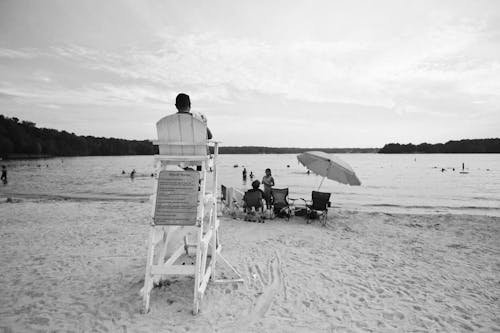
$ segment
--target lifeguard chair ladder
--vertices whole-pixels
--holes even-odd
[[[220,253],[222,249],[219,236],[219,221],[217,215],[217,168],[218,142],[214,142],[213,169],[213,177],[210,191],[207,191],[207,171],[210,159],[208,150],[207,129],[205,122],[189,114],[178,113],[163,118],[157,122],[158,141],[152,142],[159,146],[159,155],[154,156],[157,180],[152,198],[153,203],[152,218],[148,242],[147,262],[143,292],[143,311],[148,313],[150,305],[150,297],[154,284],[171,275],[194,275],[194,291],[193,314],[197,314],[209,280],[219,283],[232,282],[243,282],[241,276]],[[167,257],[167,247],[172,240],[172,235],[179,227],[192,229],[196,235],[196,243],[189,243],[186,235],[183,243],[171,255]],[[238,277],[234,279],[215,279],[216,260],[222,261]],[[196,249],[196,257],[194,265],[178,264],[179,258],[184,255],[189,255],[189,249]]]

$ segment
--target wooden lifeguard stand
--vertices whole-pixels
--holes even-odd
[[[219,221],[217,215],[217,169],[218,143],[214,141],[213,169],[211,185],[207,180],[210,157],[207,136],[207,127],[205,122],[190,114],[177,113],[163,118],[157,122],[158,140],[152,143],[159,145],[159,155],[155,155],[156,180],[155,189],[152,199],[153,203],[152,218],[148,242],[147,262],[143,292],[143,310],[148,313],[151,292],[155,284],[171,275],[194,275],[194,291],[193,314],[199,313],[200,303],[209,280],[220,283],[229,282],[244,282],[240,275],[221,254],[221,247],[219,235]],[[186,228],[195,233],[196,242],[190,244],[186,235],[183,242],[172,254],[167,253],[176,232]],[[216,263],[218,259],[227,265],[238,278],[230,280],[215,280]],[[195,250],[195,264],[180,263],[181,256],[190,256],[190,248]]]

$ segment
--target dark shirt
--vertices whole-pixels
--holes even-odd
[[[248,206],[253,207],[251,206],[257,207],[261,207],[262,205],[263,194],[262,190],[258,189],[253,189],[248,190],[244,195],[243,201],[245,202],[245,207]],[[250,195],[253,193],[258,193],[257,197]]]
[[[260,192],[263,196],[264,194],[264,192],[259,188],[255,189],[253,188],[247,191],[250,192]]]

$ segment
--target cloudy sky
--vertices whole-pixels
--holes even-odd
[[[226,145],[253,145],[311,147],[379,147],[389,142],[436,143],[452,139],[500,137],[500,1],[468,0],[394,1],[291,1],[287,0],[227,1],[52,1],[0,0],[0,114],[36,122],[38,126],[67,130],[76,134],[137,139],[155,138],[155,122],[164,115],[173,113],[176,93],[185,92],[191,96],[192,110],[205,113],[215,137]]]

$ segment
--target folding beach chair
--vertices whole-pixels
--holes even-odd
[[[220,199],[221,207],[220,207],[222,215],[226,215],[231,213],[231,206],[229,200],[228,190],[226,186],[225,185],[221,185]]]
[[[242,282],[241,275],[222,257],[219,233],[219,221],[217,217],[217,167],[218,143],[215,141],[214,150],[213,178],[209,187],[207,183],[207,172],[209,160],[206,123],[188,114],[179,113],[162,118],[157,124],[158,140],[152,143],[159,145],[159,155],[155,155],[155,166],[159,170],[152,200],[153,204],[152,219],[148,243],[147,262],[143,292],[143,310],[148,313],[150,305],[150,294],[155,284],[171,275],[194,275],[194,291],[193,314],[198,313],[201,300],[209,281],[220,282]],[[236,279],[215,280],[216,262],[224,262],[237,277]],[[186,234],[183,244],[174,244],[174,238],[180,233],[192,233],[196,235],[195,242],[190,243]],[[186,257],[192,257],[195,251],[194,265],[186,264]]]
[[[225,185],[221,185],[221,203],[225,205],[228,205],[227,198],[227,189]]]
[[[245,220],[250,221],[263,222],[264,214],[264,208],[265,202],[262,195],[262,192],[258,190],[249,190],[245,192],[243,197],[245,216]]]
[[[312,219],[319,218],[320,222],[325,227],[327,222],[328,209],[330,206],[330,201],[331,193],[312,191],[312,201],[308,201],[302,198],[306,203],[306,217],[308,225]]]
[[[282,189],[274,188],[271,190],[271,194],[273,209],[273,214],[278,217],[290,219],[291,214],[290,205],[288,199],[289,189],[287,188]]]

